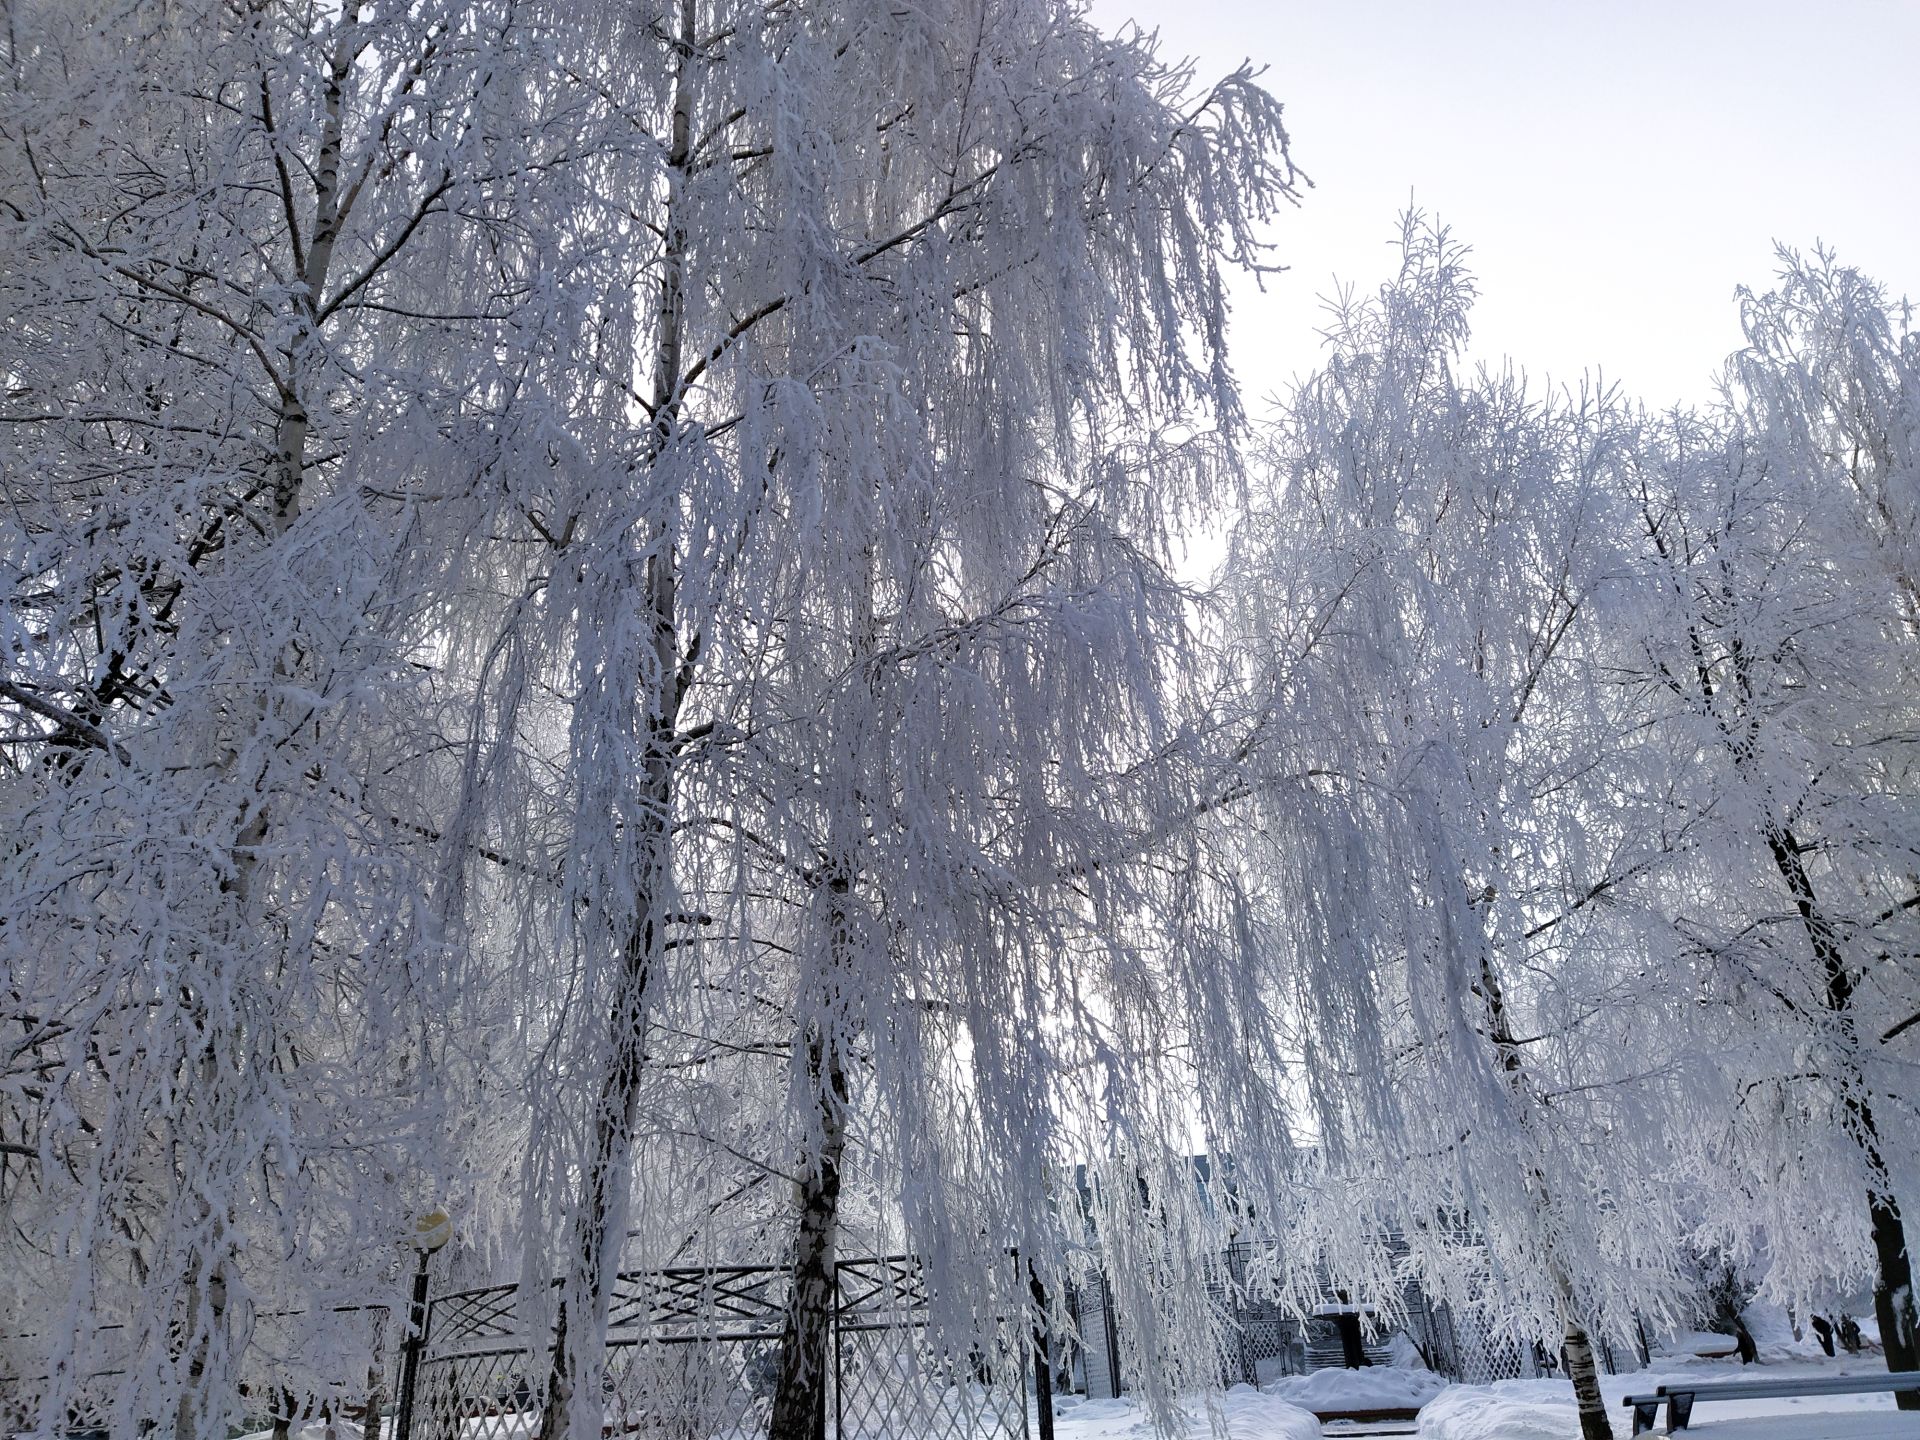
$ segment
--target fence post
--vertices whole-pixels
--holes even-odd
[[[1123,1386],[1116,1317],[1116,1299],[1110,1277],[1103,1271],[1100,1277],[1104,1300],[1103,1318],[1108,1357],[1111,1388],[1116,1399],[1122,1394]]]
[[[844,1301],[839,1262],[836,1257],[832,1262],[832,1295],[829,1318],[833,1336],[833,1373],[831,1379],[833,1394],[835,1440],[840,1440],[844,1433],[844,1405],[843,1384],[845,1376],[844,1337]],[[819,1410],[816,1433],[820,1440],[825,1440],[826,1420],[825,1414],[827,1377],[823,1376],[818,1400]]]
[[[424,1344],[427,1314],[428,1268],[431,1251],[421,1247],[413,1281],[407,1328],[403,1344],[399,1394],[394,1440],[412,1440],[412,1424],[420,1356]]]
[[[1036,1311],[1032,1329],[1032,1371],[1034,1379],[1038,1440],[1054,1440],[1053,1381],[1048,1303],[1045,1289],[1030,1259],[1026,1265],[1031,1297]]]

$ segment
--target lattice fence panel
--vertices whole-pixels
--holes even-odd
[[[604,1433],[674,1440],[747,1440],[765,1433],[770,1416],[786,1302],[787,1272],[768,1266],[623,1273],[609,1299],[609,1332],[602,1395]],[[924,1277],[913,1260],[892,1257],[842,1262],[834,1321],[829,1418],[843,1440],[1026,1440],[1025,1356],[1014,1324],[1007,1324],[987,1352],[951,1358],[932,1348]],[[437,1297],[431,1305],[409,1440],[522,1440],[538,1431],[552,1348],[529,1340],[513,1286],[495,1286]]]
[[[939,1354],[928,1343],[931,1332],[923,1324],[843,1328],[836,1335],[836,1392],[833,1404],[838,1440],[974,1440],[974,1436],[1024,1440],[1027,1420],[1023,1359],[1009,1343],[997,1343],[989,1353],[956,1358]]]
[[[935,1345],[936,1333],[927,1323],[929,1301],[924,1274],[915,1260],[899,1256],[845,1261],[838,1268],[833,1415],[839,1440],[1025,1440],[1027,1432],[1026,1379],[1031,1343],[1023,1320],[1000,1322],[988,1344],[965,1355],[944,1354]]]
[[[706,1440],[710,1437],[754,1436],[765,1432],[771,1409],[777,1339],[754,1343],[681,1340],[610,1345],[607,1358],[606,1424],[611,1434],[641,1434],[669,1440]]]
[[[1270,1247],[1240,1240],[1229,1247],[1223,1259],[1232,1288],[1226,1299],[1233,1332],[1228,1342],[1230,1353],[1223,1357],[1223,1378],[1229,1383],[1265,1384],[1282,1376],[1303,1373],[1307,1367],[1306,1333],[1299,1319],[1286,1308],[1267,1299],[1257,1298],[1263,1253]]]
[[[1241,1306],[1237,1312],[1242,1379],[1249,1383],[1265,1384],[1282,1376],[1306,1373],[1308,1349],[1303,1329],[1298,1319],[1279,1306],[1269,1303],[1253,1302]]]
[[[1494,1333],[1471,1314],[1455,1318],[1448,1314],[1457,1378],[1467,1383],[1478,1384],[1529,1377],[1536,1372],[1524,1348],[1512,1338]]]
[[[517,1346],[442,1356],[421,1366],[414,1402],[411,1440],[523,1440],[537,1430],[548,1357]]]

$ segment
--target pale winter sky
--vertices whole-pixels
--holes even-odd
[[[1246,58],[1269,67],[1265,84],[1285,102],[1296,158],[1317,185],[1274,232],[1289,272],[1241,295],[1236,310],[1237,368],[1253,402],[1316,362],[1319,304],[1334,275],[1370,289],[1388,276],[1395,216],[1412,196],[1470,244],[1483,298],[1476,311],[1476,355],[1511,354],[1532,373],[1570,381],[1594,366],[1650,402],[1706,399],[1717,363],[1739,343],[1734,285],[1768,286],[1774,238],[1807,249],[1819,238],[1895,292],[1920,300],[1920,0],[1302,0],[1093,0],[1092,15],[1109,30],[1131,19],[1160,30],[1165,51],[1195,56],[1208,79]]]

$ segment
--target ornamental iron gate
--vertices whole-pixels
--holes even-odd
[[[618,1275],[610,1300],[603,1386],[604,1434],[658,1436],[670,1440],[750,1440],[765,1433],[770,1417],[786,1309],[788,1271],[780,1267],[737,1266],[629,1272]],[[914,1258],[894,1256],[843,1260],[837,1265],[828,1397],[829,1434],[841,1440],[1027,1440],[1025,1320],[1000,1322],[990,1345],[959,1356],[942,1353],[934,1342],[924,1276]],[[525,1440],[538,1430],[552,1353],[551,1337],[533,1338],[520,1311],[518,1285],[506,1284],[453,1292],[429,1300],[413,1382],[406,1440]]]

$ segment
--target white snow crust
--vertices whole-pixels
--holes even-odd
[[[1323,1369],[1301,1377],[1288,1377],[1263,1386],[1264,1391],[1315,1413],[1381,1409],[1418,1409],[1447,1387],[1445,1380],[1429,1371],[1394,1367],[1371,1366],[1357,1369]]]

